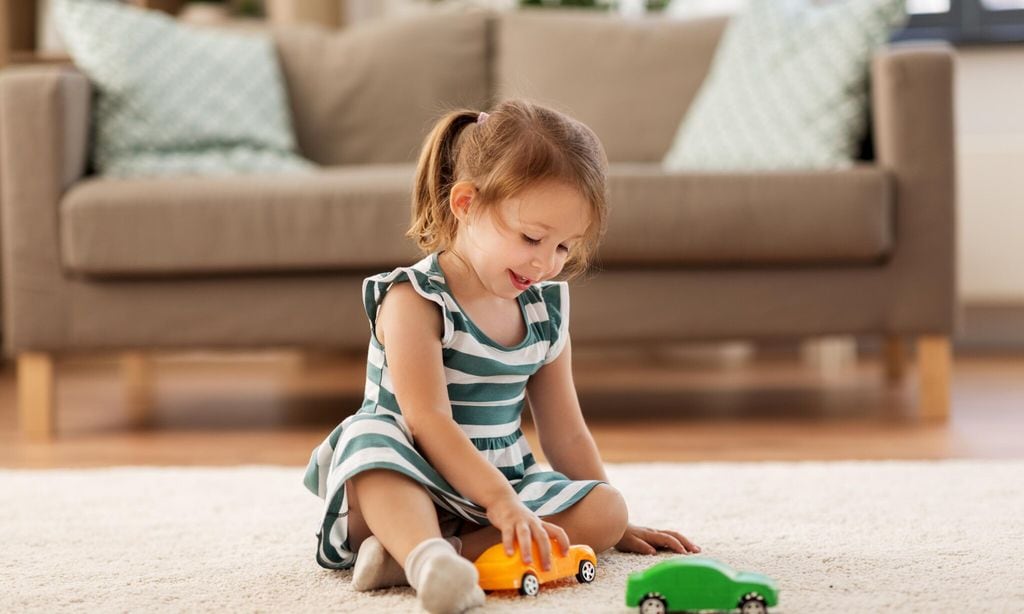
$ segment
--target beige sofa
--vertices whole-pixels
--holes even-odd
[[[358,291],[363,276],[419,259],[412,243],[404,238],[414,158],[431,121],[450,106],[486,107],[495,100],[516,94],[555,105],[591,125],[604,142],[610,159],[610,228],[599,255],[600,272],[573,289],[572,331],[576,342],[648,343],[691,340],[790,338],[837,334],[877,334],[888,340],[890,374],[900,372],[899,344],[916,339],[920,364],[922,414],[941,417],[948,413],[949,338],[956,322],[952,52],[944,43],[886,48],[872,60],[872,158],[840,172],[666,173],[658,165],[706,72],[726,20],[715,18],[687,22],[525,12],[504,14],[472,13],[387,22],[339,33],[305,27],[275,32],[301,152],[324,168],[311,175],[111,180],[89,174],[87,161],[91,88],[84,75],[65,67],[7,69],[0,78],[0,144],[3,221],[4,340],[6,352],[18,359],[23,431],[44,438],[54,433],[54,357],[70,352],[186,348],[364,348],[369,334]]]

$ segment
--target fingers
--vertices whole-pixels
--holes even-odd
[[[652,531],[653,537],[651,543],[657,546],[670,549],[677,553],[686,554],[698,553],[702,550],[686,537],[676,531],[668,530],[662,530],[660,531]]]
[[[690,540],[676,531],[665,531],[673,536],[681,543],[688,553],[700,553],[702,549]]]
[[[650,529],[645,527],[634,527],[633,532],[626,535],[615,547],[621,551],[648,554],[655,554],[658,549],[668,549],[681,554],[700,553],[701,549],[684,536],[675,531]]]
[[[502,541],[506,555],[511,556],[514,554],[516,537],[516,533],[514,528],[510,529],[507,528],[502,530]]]
[[[637,549],[629,551],[645,554],[655,554],[657,550],[657,546],[663,546],[663,541],[658,538],[658,531],[645,527],[635,527],[631,537],[634,539],[629,543],[634,543]]]
[[[652,555],[656,553],[656,549],[645,541],[634,535],[624,536],[616,546],[617,549],[623,552],[640,553],[638,554]]]
[[[652,545],[659,548],[669,549],[677,553],[687,553],[687,549],[683,545],[675,536],[666,531],[652,531],[650,535],[646,537],[647,541]]]
[[[551,543],[547,533],[542,523],[539,520],[534,531],[534,537],[536,540],[541,561],[541,566],[544,571],[548,571],[551,566]]]
[[[561,556],[565,556],[568,552],[570,544],[567,533],[559,526],[549,522],[543,522],[544,527],[548,535],[556,540],[558,544],[560,553]]]
[[[533,543],[537,544],[539,559],[542,569],[546,571],[551,568],[552,556],[551,544],[546,524],[538,520],[534,523],[523,521],[516,525],[515,532],[515,539],[518,543],[523,562],[529,564],[533,562]],[[509,547],[506,543],[506,553],[511,554]],[[567,537],[563,536],[567,543]]]
[[[528,564],[532,562],[531,534],[529,522],[523,521],[516,524],[516,537],[518,542],[521,555],[523,562]]]
[[[493,526],[500,527],[503,548],[507,556],[513,556],[517,545],[520,552],[521,560],[527,564],[532,564],[534,557],[533,542],[537,544],[536,555],[542,568],[546,571],[550,569],[552,561],[551,532],[564,545],[563,552],[568,550],[568,539],[564,532],[559,528],[543,521],[520,504],[521,510],[516,510],[507,524],[503,521],[502,514],[496,513],[492,521]]]

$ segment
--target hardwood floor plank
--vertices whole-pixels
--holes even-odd
[[[909,377],[903,386],[888,386],[880,375],[883,357],[866,361],[827,377],[795,360],[753,360],[728,366],[634,355],[627,358],[583,350],[576,355],[575,376],[585,414],[604,458],[610,462],[990,458],[1024,458],[1024,441],[1014,433],[1024,432],[1024,356],[957,356],[953,364],[950,420],[939,425],[916,418],[916,378]],[[292,353],[272,353],[256,355],[156,355],[152,362],[154,387],[149,426],[139,427],[127,411],[117,356],[58,361],[57,403],[61,408],[61,428],[54,443],[33,442],[20,435],[17,425],[15,368],[8,362],[0,370],[0,467],[85,467],[131,465],[229,465],[246,464],[305,465],[311,450],[335,425],[359,406],[363,385],[364,357],[317,356],[316,360],[296,360]],[[537,436],[527,418],[523,429],[541,458]]]

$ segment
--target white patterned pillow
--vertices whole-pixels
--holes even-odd
[[[904,0],[835,0],[827,3],[808,0],[751,0],[744,10],[731,21],[718,47],[708,75],[681,124],[662,166],[667,170],[761,170],[841,168],[851,165],[866,128],[868,71],[872,52],[887,41],[891,30],[905,20]]]
[[[294,153],[296,147],[284,85],[273,43],[265,36],[231,33],[187,26],[162,13],[144,10],[110,0],[57,0],[53,15],[65,44],[77,65],[97,87],[94,161],[98,172],[118,176],[185,174],[220,174],[307,170],[314,166]]]

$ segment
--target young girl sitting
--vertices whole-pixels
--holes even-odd
[[[316,559],[331,570],[355,566],[352,582],[357,591],[409,583],[429,612],[459,612],[484,603],[473,559],[499,542],[511,556],[517,547],[529,563],[532,543],[536,543],[543,568],[551,566],[551,538],[564,553],[570,544],[589,544],[597,553],[607,549],[653,554],[659,547],[686,554],[700,549],[677,532],[630,525],[623,497],[609,484],[596,447],[583,419],[572,379],[568,284],[553,280],[564,272],[570,277],[585,270],[604,228],[606,159],[601,145],[591,129],[553,110],[522,101],[508,101],[488,113],[454,111],[441,118],[428,137],[419,160],[414,189],[412,237],[428,255],[418,263],[364,280],[363,299],[371,329],[364,403],[357,413],[343,421],[313,453],[304,484],[326,501]],[[520,429],[520,415],[528,397],[543,451],[553,471],[538,466]]]

